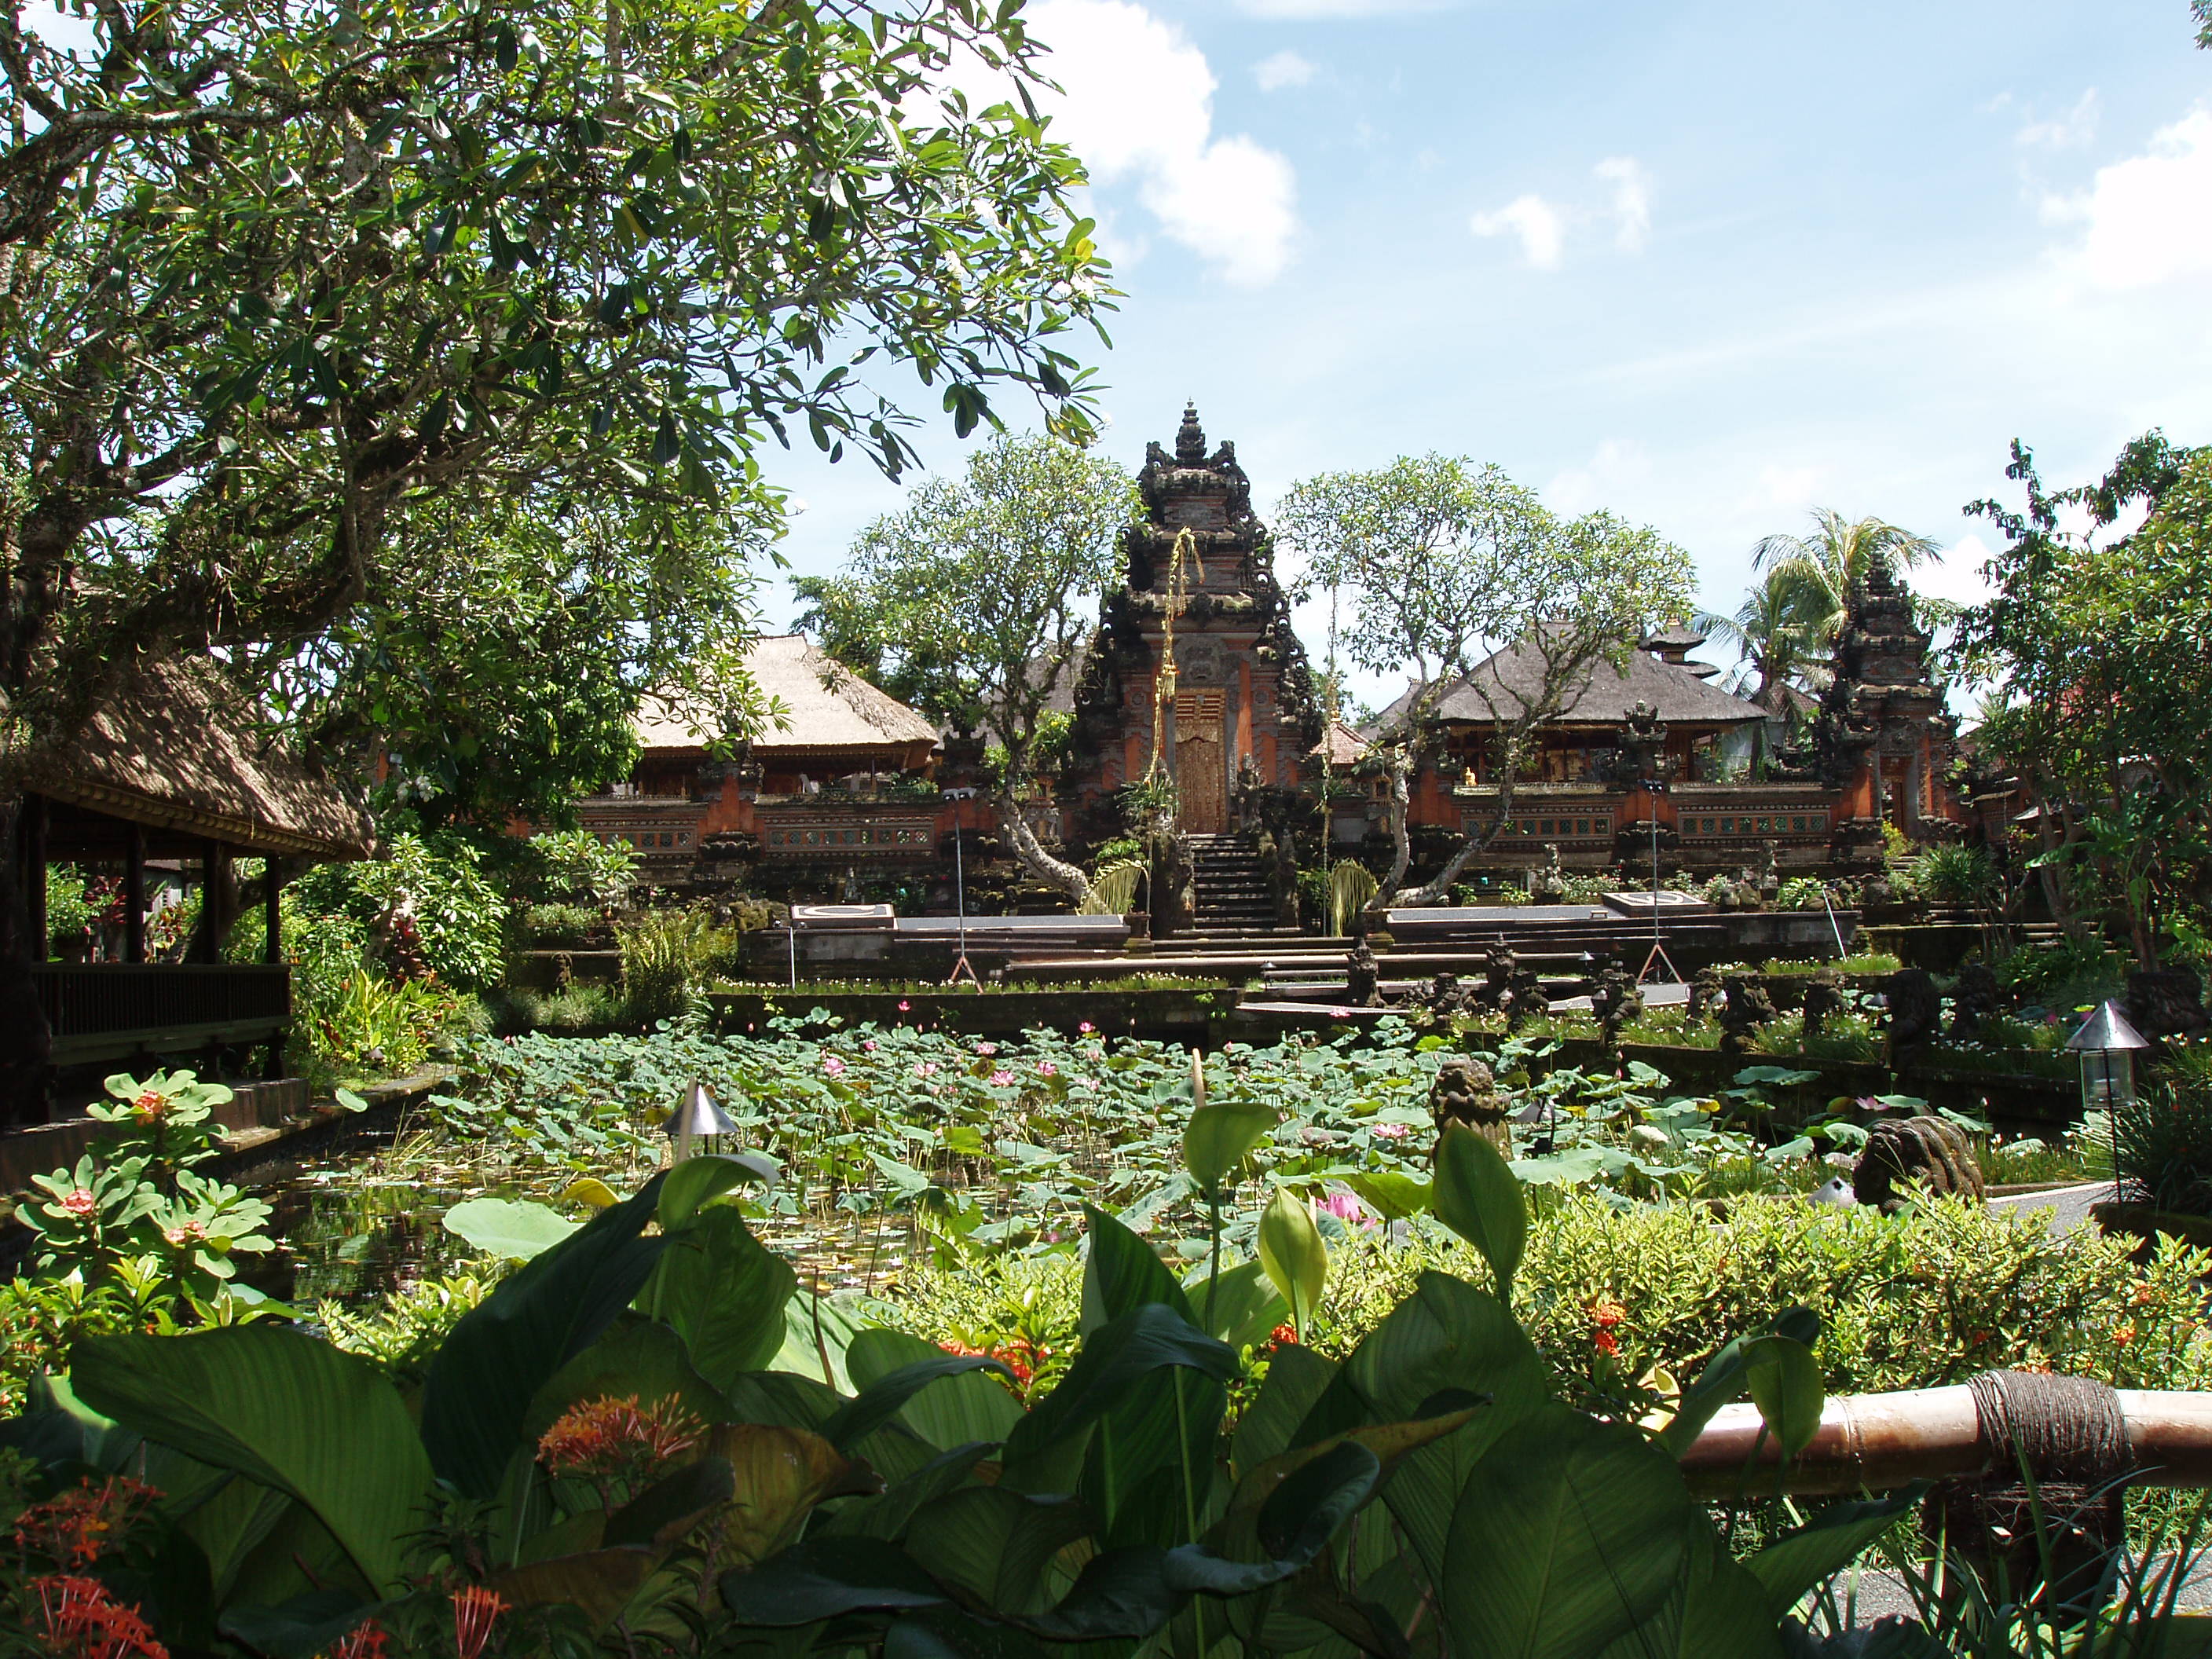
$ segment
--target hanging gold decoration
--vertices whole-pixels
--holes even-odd
[[[1155,719],[1151,762],[1146,775],[1147,783],[1165,776],[1166,731],[1176,694],[1178,670],[1175,652],[1175,623],[1188,606],[1189,572],[1194,570],[1200,584],[1206,579],[1193,530],[1186,526],[1178,530],[1172,545],[1159,668],[1155,679]]]

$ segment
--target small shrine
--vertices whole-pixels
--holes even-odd
[[[1931,634],[1915,619],[1911,597],[1886,559],[1879,559],[1850,586],[1834,672],[1813,726],[1814,755],[1820,781],[1838,793],[1833,834],[1834,855],[1841,861],[1879,859],[1885,822],[1912,839],[1927,839],[1938,822],[1960,817],[1944,782],[1955,756],[1956,722],[1944,712],[1944,694],[1929,670]]]
[[[1195,408],[1186,407],[1172,454],[1153,441],[1138,479],[1146,516],[1122,535],[1127,582],[1103,598],[1101,624],[1075,690],[1073,742],[1060,797],[1085,841],[1122,833],[1115,792],[1152,776],[1173,781],[1179,830],[1190,836],[1223,835],[1233,829],[1235,800],[1254,790],[1291,791],[1302,780],[1324,727],[1303,648],[1291,629],[1290,605],[1274,578],[1272,536],[1251,509],[1249,482],[1228,441],[1209,452]]]

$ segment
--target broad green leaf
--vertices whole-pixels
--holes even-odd
[[[663,1248],[664,1240],[640,1237],[653,1212],[661,1176],[657,1176],[636,1194],[599,1213],[573,1236],[525,1264],[454,1327],[432,1364],[422,1401],[422,1438],[436,1474],[468,1496],[488,1498],[498,1490],[510,1459],[522,1448],[525,1421],[536,1394],[561,1367],[595,1340],[638,1291]]]
[[[1513,1654],[1520,1659],[1588,1659],[1663,1611],[1704,1520],[1670,1460],[1635,1430],[1555,1407],[1528,1420],[1483,1455],[1458,1498],[1438,1587],[1454,1649]]]
[[[1199,1312],[1200,1327],[1236,1350],[1261,1345],[1278,1327],[1290,1321],[1290,1309],[1272,1285],[1260,1261],[1255,1258],[1224,1269],[1216,1280],[1204,1264],[1185,1277],[1182,1288]]]
[[[1686,1551],[1683,1571],[1667,1604],[1659,1613],[1606,1649],[1599,1659],[1783,1659],[1784,1651],[1778,1624],[1757,1580],[1730,1556],[1724,1542],[1708,1522],[1699,1527]]]
[[[1301,1340],[1326,1285],[1328,1257],[1307,1200],[1287,1188],[1278,1187],[1261,1216],[1257,1232],[1258,1255],[1269,1279],[1289,1306]]]
[[[1796,1530],[1784,1534],[1741,1563],[1764,1588],[1771,1615],[1778,1619],[1790,1612],[1804,1595],[1840,1573],[1918,1503],[1927,1489],[1923,1484],[1875,1500],[1841,1502],[1824,1507]]]
[[[1767,1428],[1779,1443],[1785,1459],[1794,1459],[1807,1448],[1819,1431],[1826,1401],[1819,1366],[1807,1346],[1788,1336],[1771,1334],[1753,1339],[1745,1348],[1747,1388]]]
[[[1189,1323],[1200,1322],[1184,1291],[1150,1244],[1121,1221],[1086,1205],[1085,1256],[1079,1332],[1085,1335],[1145,1304],[1166,1304]]]
[[[80,1398],[118,1423],[210,1465],[234,1470],[304,1504],[322,1522],[371,1585],[388,1592],[401,1584],[409,1535],[421,1525],[431,1486],[431,1468],[400,1395],[374,1365],[314,1339],[275,1325],[249,1324],[171,1337],[124,1335],[80,1339],[72,1353],[71,1380]]]
[[[883,1540],[857,1536],[830,1535],[807,1540],[749,1569],[724,1573],[717,1583],[726,1608],[736,1624],[780,1627],[805,1625],[852,1612],[931,1607],[945,1604],[949,1598],[904,1552]]]
[[[1275,1350],[1258,1395],[1241,1413],[1234,1435],[1232,1461],[1238,1474],[1246,1474],[1290,1448],[1299,1426],[1337,1375],[1337,1364],[1302,1345],[1288,1344]]]
[[[1438,1141],[1431,1199],[1437,1218],[1480,1252],[1492,1268],[1499,1300],[1510,1304],[1511,1281],[1522,1257],[1528,1230],[1526,1200],[1520,1183],[1495,1147],[1462,1123],[1449,1123]]]
[[[684,1340],[694,1366],[714,1387],[726,1390],[740,1374],[765,1367],[787,1339],[785,1307],[797,1285],[791,1265],[760,1244],[734,1207],[715,1206],[700,1212],[672,1237],[636,1300],[641,1311],[672,1327]]]
[[[1217,1192],[1224,1180],[1234,1172],[1263,1135],[1279,1121],[1276,1109],[1262,1103],[1249,1100],[1203,1103],[1193,1111],[1185,1130],[1182,1145],[1184,1165],[1201,1192]]]
[[[481,1197],[454,1205],[443,1217],[443,1226],[485,1254],[515,1261],[529,1261],[575,1233],[581,1224],[567,1219],[548,1206],[533,1201]]]
[[[1709,1359],[1693,1382],[1683,1391],[1675,1414],[1658,1437],[1661,1445],[1678,1458],[1685,1454],[1721,1407],[1735,1400],[1743,1390],[1748,1345],[1765,1334],[1784,1334],[1809,1346],[1819,1337],[1819,1316],[1803,1307],[1791,1307],[1775,1317],[1765,1331],[1733,1338]]]
[[[953,1355],[933,1350],[866,1382],[860,1394],[823,1426],[823,1437],[842,1449],[849,1449],[877,1428],[897,1416],[933,1384],[945,1383],[948,1391],[957,1385],[951,1379],[990,1370],[1011,1378],[1012,1373],[1001,1361],[982,1355]],[[921,1437],[939,1449],[981,1438],[1001,1438],[1023,1415],[1019,1403],[1001,1386],[978,1376],[970,1399],[966,1389],[959,1403],[969,1408],[959,1414],[944,1439],[925,1432]],[[998,1431],[980,1436],[965,1431],[978,1427]],[[883,1331],[868,1336],[903,1334]],[[866,1336],[855,1344],[857,1351],[866,1340]],[[991,1396],[1004,1406],[988,1404]]]
[[[1346,1176],[1346,1182],[1357,1194],[1386,1220],[1407,1219],[1429,1209],[1432,1198],[1432,1184],[1400,1171],[1372,1171]]]
[[[691,1364],[682,1339],[669,1327],[635,1319],[607,1332],[548,1379],[532,1400],[523,1425],[524,1438],[534,1443],[559,1416],[580,1402],[607,1397],[636,1398],[644,1406],[672,1399],[703,1422],[720,1421],[730,1415],[726,1400]]]
[[[615,1546],[523,1564],[495,1574],[487,1581],[488,1586],[514,1607],[551,1605],[574,1607],[593,1632],[606,1629],[659,1568],[663,1552],[641,1546]]]
[[[776,1178],[775,1164],[758,1153],[702,1153],[684,1160],[661,1176],[657,1218],[664,1232],[674,1232],[689,1224],[710,1200],[746,1181],[757,1181],[772,1188]]]

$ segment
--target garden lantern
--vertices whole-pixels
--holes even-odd
[[[2094,1011],[2068,1041],[2066,1047],[2080,1054],[2083,1111],[2106,1113],[2113,1143],[2115,1202],[2121,1198],[2118,1146],[2118,1121],[2120,1111],[2136,1101],[2132,1054],[2153,1046],[2136,1030],[2116,1003],[2108,1000]]]
[[[738,1126],[724,1113],[703,1083],[696,1081],[688,1087],[682,1103],[661,1126],[674,1143],[674,1162],[681,1163],[691,1155],[693,1140],[702,1139],[718,1142],[720,1137],[736,1133]]]

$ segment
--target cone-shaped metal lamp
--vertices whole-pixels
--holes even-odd
[[[2115,1202],[2123,1198],[2118,1149],[2118,1119],[2122,1111],[2135,1103],[2132,1053],[2154,1046],[2136,1030],[2116,1003],[2108,1000],[2087,1017],[2065,1045],[2080,1054],[2083,1112],[2105,1112],[2112,1145]]]
[[[696,1081],[689,1086],[682,1102],[662,1125],[675,1144],[675,1162],[682,1162],[691,1155],[692,1143],[696,1138],[714,1138],[736,1133],[738,1126],[724,1113],[703,1083]]]

